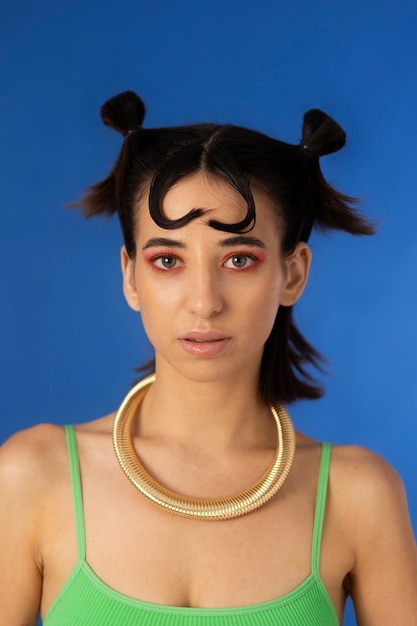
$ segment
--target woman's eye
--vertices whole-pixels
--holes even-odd
[[[236,254],[228,258],[224,265],[225,267],[235,269],[241,269],[246,268],[250,266],[255,263],[255,259],[245,254]]]
[[[154,265],[161,269],[175,269],[181,266],[181,261],[177,257],[169,255],[165,255],[157,257],[153,260]]]

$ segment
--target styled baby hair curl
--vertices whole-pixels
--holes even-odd
[[[133,91],[126,91],[108,100],[101,109],[103,123],[124,135],[122,148],[110,174],[102,181],[90,187],[79,203],[87,217],[118,212],[128,256],[134,259],[136,252],[135,239],[138,201],[147,196],[150,216],[163,229],[179,228],[203,213],[204,209],[194,209],[177,220],[169,220],[162,210],[165,194],[178,181],[199,171],[221,179],[238,191],[246,201],[247,211],[244,219],[234,225],[208,219],[208,225],[219,230],[237,233],[247,232],[255,225],[256,207],[251,190],[256,189],[265,195],[275,211],[276,224],[281,240],[281,252],[287,258],[301,241],[307,242],[314,226],[320,230],[340,230],[356,235],[372,235],[375,227],[356,208],[357,200],[339,192],[324,179],[320,166],[320,157],[338,151],[345,145],[346,133],[332,118],[319,109],[311,109],[304,116],[301,142],[294,145],[279,141],[259,132],[230,124],[221,125],[208,123],[153,129],[141,128],[146,110],[142,101]],[[303,336],[294,323],[292,307],[280,306],[274,326],[264,348],[260,377],[260,387],[264,401],[269,404],[294,402],[298,399],[315,399],[324,393],[311,374],[311,367],[322,369],[323,357]]]

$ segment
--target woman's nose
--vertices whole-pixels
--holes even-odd
[[[217,272],[206,268],[200,268],[191,273],[189,284],[187,285],[188,291],[188,300],[189,310],[195,315],[201,319],[208,319],[220,312],[223,307],[223,300],[221,292],[221,279]]]

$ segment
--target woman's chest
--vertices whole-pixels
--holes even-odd
[[[298,587],[311,575],[318,475],[318,455],[307,472],[301,463],[296,464],[285,485],[271,501],[256,511],[237,519],[213,522],[196,521],[177,516],[160,509],[145,498],[129,483],[116,464],[102,473],[93,461],[81,465],[83,514],[81,522],[85,536],[86,561],[98,578],[111,588],[131,598],[165,605],[195,607],[232,607],[256,604],[284,596]],[[71,492],[63,488],[65,505],[56,508],[52,530],[46,537],[45,564],[44,604],[48,608],[69,576],[77,560],[77,534]],[[340,615],[344,604],[343,579],[349,569],[349,555],[339,534],[331,512],[327,512],[322,545],[318,545],[321,577]]]
[[[118,490],[106,489],[106,499],[98,493],[94,497],[85,497],[86,559],[93,572],[109,587],[131,598],[163,605],[194,607],[228,607],[245,606],[272,600],[290,593],[311,575],[311,563],[315,502],[314,495],[283,490],[274,500],[257,511],[241,518],[220,522],[196,522],[160,510],[137,493],[127,484]],[[67,514],[67,522],[61,526],[61,535],[50,551],[53,564],[45,591],[50,605],[71,571],[77,558],[75,528]],[[343,567],[337,559],[326,557],[323,563],[323,579],[328,581],[330,594],[337,609],[341,614],[344,599],[342,591]]]
[[[283,523],[273,523],[273,518],[280,514],[273,505],[244,518],[222,522],[202,522],[180,518],[163,511],[154,511],[154,505],[145,502],[139,513],[125,511],[119,516],[116,510],[107,516],[106,523],[87,525],[87,560],[95,572],[110,585],[131,596],[157,603],[185,606],[236,606],[266,601],[288,593],[301,583],[311,573],[312,518],[307,512],[293,515],[285,532]],[[105,556],[102,548],[106,544]]]

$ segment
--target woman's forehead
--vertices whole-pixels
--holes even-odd
[[[224,180],[213,175],[201,172],[197,172],[180,180],[170,187],[164,196],[162,202],[161,211],[168,220],[174,221],[182,218],[194,209],[199,209],[204,213],[199,219],[205,223],[209,220],[216,220],[225,224],[234,224],[240,221],[247,215],[247,202],[238,190]],[[276,222],[276,212],[267,197],[255,187],[252,191],[255,202],[257,220],[264,218],[271,222]],[[149,208],[148,204],[149,192],[142,196],[139,202],[138,224],[140,224],[142,217],[149,216]]]

